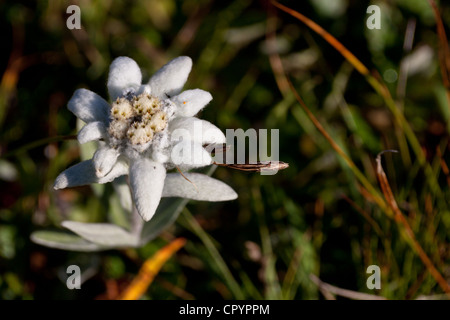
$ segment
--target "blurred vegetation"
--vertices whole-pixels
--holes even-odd
[[[1,31],[9,50],[2,50],[0,103],[0,299],[115,299],[136,276],[142,263],[175,237],[186,237],[187,244],[166,263],[143,297],[147,299],[306,299],[331,298],[332,294],[314,278],[344,289],[383,296],[389,299],[413,299],[424,296],[440,297],[443,292],[396,221],[377,204],[350,167],[315,127],[296,99],[286,80],[290,80],[305,103],[332,138],[349,156],[376,191],[383,197],[377,179],[375,157],[383,150],[394,149],[400,152],[383,154],[382,163],[398,206],[423,250],[448,284],[450,280],[449,131],[450,106],[443,83],[438,56],[439,40],[432,8],[427,0],[366,1],[338,0],[282,1],[284,5],[300,12],[321,26],[335,37],[387,86],[399,111],[406,119],[421,147],[414,149],[380,94],[332,46],[297,19],[262,0],[213,1],[209,0],[69,1],[39,1],[0,1]],[[141,249],[89,253],[66,252],[32,244],[29,238],[32,231],[48,228],[59,229],[63,220],[95,222],[108,220],[108,204],[89,186],[54,192],[53,180],[60,172],[80,160],[80,148],[77,140],[60,138],[76,134],[76,118],[65,107],[75,89],[85,87],[107,98],[106,82],[110,61],[122,54],[135,59],[142,69],[144,80],[169,60],[179,55],[189,55],[195,63],[185,88],[200,88],[211,92],[214,100],[200,115],[221,128],[280,128],[280,159],[291,166],[271,177],[219,167],[213,175],[231,185],[239,195],[238,201],[222,203],[190,202],[175,224],[159,237]],[[80,265],[86,279],[81,290],[67,290],[65,269],[72,264]],[[68,30],[66,9],[72,3],[81,7],[82,30]],[[374,264],[381,267],[382,290],[368,290],[366,267]],[[371,3],[381,6],[381,30],[368,30],[366,9]],[[450,4],[440,0],[439,11],[448,34],[450,23]],[[418,160],[418,153],[423,152],[425,164]]]

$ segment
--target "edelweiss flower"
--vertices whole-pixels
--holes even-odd
[[[211,154],[204,149],[208,145],[225,143],[226,139],[223,133],[211,123],[193,117],[212,100],[212,96],[208,92],[198,89],[181,92],[192,66],[190,57],[179,57],[169,62],[153,75],[147,84],[141,84],[142,77],[140,69],[135,61],[127,57],[119,57],[111,63],[107,85],[112,105],[95,93],[85,89],[77,89],[68,104],[68,109],[87,124],[78,133],[79,142],[99,141],[99,146],[92,159],[77,164],[64,171],[57,177],[54,188],[59,189],[94,183],[108,183],[120,176],[129,174],[129,180],[133,199],[139,213],[144,220],[149,221],[154,214],[162,196],[172,196],[211,201],[233,200],[237,197],[236,193],[227,185],[207,176],[193,173],[185,175],[194,183],[189,183],[178,173],[166,174],[166,170],[178,167],[184,170],[208,165],[212,163]],[[223,189],[223,193],[215,191],[212,199],[205,190],[209,187]],[[196,184],[203,184],[200,188],[195,193]]]

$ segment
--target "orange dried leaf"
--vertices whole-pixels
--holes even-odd
[[[177,238],[167,245],[161,249],[153,256],[144,262],[138,274],[131,283],[125,290],[119,298],[121,300],[136,300],[140,298],[146,291],[152,282],[159,271],[162,267],[173,254],[185,245],[187,239],[181,238]]]

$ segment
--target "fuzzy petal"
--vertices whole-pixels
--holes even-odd
[[[145,221],[149,221],[153,216],[157,208],[160,201],[166,174],[166,170],[162,164],[152,161],[147,158],[139,158],[131,163],[130,170],[130,184],[132,192],[132,196],[138,211],[141,216]]]
[[[191,117],[195,115],[202,109],[212,100],[212,95],[208,92],[203,90],[197,89],[192,90],[187,90],[176,96],[171,99],[177,106],[176,115],[182,117]]]
[[[76,235],[61,232],[41,230],[33,232],[30,237],[32,241],[38,244],[52,248],[65,250],[85,252],[92,252],[105,250],[110,248],[106,247],[103,247],[87,241],[84,239]]]
[[[121,205],[126,211],[131,212],[132,210],[133,204],[131,196],[130,188],[129,187],[128,182],[125,176],[123,176],[114,180],[112,183],[115,191],[118,196]]]
[[[222,131],[218,128],[212,124],[210,122],[192,117],[179,117],[181,118],[176,118],[170,122],[169,128],[171,132],[171,137],[172,141],[176,141],[183,137],[183,140],[190,140],[203,145],[216,144],[226,143],[226,138]]]
[[[142,75],[139,67],[137,63],[132,59],[128,57],[118,57],[111,63],[109,73],[107,85],[109,94],[112,101],[126,93],[125,91],[129,89],[136,90],[140,88],[142,79]]]
[[[152,76],[149,82],[151,89],[152,94],[159,97],[163,99],[176,95],[180,93],[187,79],[192,67],[192,59],[186,56],[182,56],[172,60],[165,65]]]
[[[129,168],[128,164],[124,161],[122,160],[118,160],[113,167],[109,173],[104,176],[100,178],[97,178],[97,183],[104,184],[112,181],[121,176],[126,175],[129,173]]]
[[[110,105],[102,98],[98,95],[90,90],[84,89],[77,89],[68,103],[68,109],[73,113],[80,119],[87,123],[96,121],[100,121],[106,124],[109,122]]]
[[[92,159],[90,160],[83,161],[67,169],[60,174],[56,179],[54,185],[55,190],[86,185],[93,183],[99,183],[104,184],[112,181],[118,177],[124,175],[128,173],[128,165],[122,161],[118,161],[111,171],[106,175],[100,179],[96,177],[94,165]]]
[[[211,164],[212,160],[211,155],[203,148],[201,144],[187,140],[178,143],[172,148],[171,157],[171,162],[182,170],[188,170],[194,168],[203,167]]]
[[[180,173],[171,173],[167,175],[163,191],[163,197],[178,197],[191,199],[195,200],[216,202],[214,201],[227,201],[236,199],[238,196],[234,190],[226,184],[218,180],[203,174],[197,173],[183,173],[191,182],[187,181]]]
[[[116,247],[133,247],[137,245],[139,239],[117,225],[106,223],[86,223],[71,221],[62,221],[62,226],[91,242],[101,246]]]
[[[93,161],[95,170],[95,173],[98,178],[101,178],[110,172],[117,160],[119,153],[116,149],[111,148],[107,146],[105,146],[98,149],[95,153],[93,157]]]
[[[95,122],[91,122],[86,125],[79,131],[78,136],[78,140],[80,144],[83,144],[92,141],[100,140],[101,138],[105,138],[106,134],[106,128],[103,122],[97,121]]]

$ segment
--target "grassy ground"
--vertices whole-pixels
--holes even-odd
[[[0,10],[3,39],[10,49],[2,52],[0,98],[0,299],[116,299],[136,275],[142,263],[175,237],[185,237],[188,243],[165,264],[142,298],[151,299],[319,299],[337,297],[368,298],[361,293],[372,294],[390,299],[442,298],[450,280],[449,132],[450,96],[446,81],[450,72],[450,57],[437,30],[435,16],[428,0],[365,1],[337,0],[282,1],[286,7],[270,5],[269,1],[144,0],[130,4],[125,1],[75,1],[81,8],[82,30],[66,29],[68,1],[1,2]],[[28,238],[33,230],[58,229],[63,220],[94,222],[108,220],[108,204],[89,186],[54,192],[51,184],[61,171],[81,159],[78,141],[60,138],[76,134],[75,117],[65,108],[74,90],[83,86],[107,98],[106,81],[110,61],[123,54],[136,60],[144,72],[144,80],[174,56],[189,55],[195,63],[186,87],[208,90],[215,98],[200,116],[225,129],[271,128],[280,130],[280,160],[289,163],[289,168],[271,177],[219,167],[213,175],[233,187],[239,195],[238,201],[223,203],[190,202],[174,225],[145,247],[137,250],[114,250],[98,253],[66,252],[34,245]],[[90,277],[78,291],[66,289],[66,267],[77,263]],[[366,28],[366,9],[372,3],[381,7],[381,30]],[[366,285],[370,264],[381,268],[381,290],[369,290]],[[439,12],[447,34],[450,26],[450,5],[441,0]],[[316,28],[289,8],[306,16],[336,38],[321,38]],[[393,149],[399,153],[385,153],[376,161],[378,152]]]

